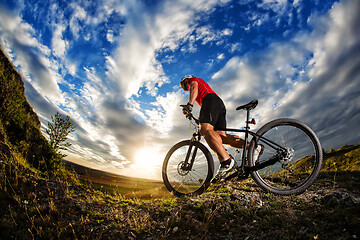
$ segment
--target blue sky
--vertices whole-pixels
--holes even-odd
[[[70,116],[77,126],[75,133],[70,136],[72,147],[66,152],[69,160],[95,168],[138,177],[159,178],[161,163],[168,149],[177,142],[190,137],[189,124],[183,116],[178,105],[187,102],[188,95],[180,89],[178,83],[183,75],[190,74],[205,79],[222,98],[228,110],[227,117],[229,127],[241,127],[244,123],[244,114],[235,111],[236,106],[246,103],[253,99],[259,99],[260,104],[251,114],[257,118],[258,127],[270,120],[281,117],[291,117],[305,122],[318,134],[325,150],[348,144],[360,143],[360,99],[360,0],[329,1],[325,0],[264,0],[252,1],[248,0],[150,1],[125,0],[77,1],[62,1],[0,0],[0,45],[23,76],[27,98],[39,116],[44,128],[52,115],[57,111]]]

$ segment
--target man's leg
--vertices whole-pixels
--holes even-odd
[[[222,139],[222,143],[230,146],[236,148],[243,148],[245,143],[245,141],[238,136],[236,135],[228,134],[224,131],[216,131],[220,136]]]
[[[200,132],[202,136],[203,136],[210,147],[217,155],[219,159],[220,163],[227,160],[231,157],[229,155],[222,144],[222,138],[219,134],[218,132],[214,131],[214,127],[211,124],[207,123],[201,123],[200,126]]]

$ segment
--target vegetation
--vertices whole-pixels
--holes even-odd
[[[360,145],[342,147],[325,154],[326,159],[320,176],[313,186],[303,194],[296,196],[281,197],[266,193],[259,189],[251,179],[214,185],[203,195],[196,197],[176,198],[170,195],[154,197],[153,193],[157,183],[153,181],[137,180],[87,170],[82,175],[78,167],[64,170],[56,152],[41,134],[39,120],[25,99],[23,84],[19,76],[1,52],[0,55],[0,207],[0,239],[7,239],[356,239],[360,237]],[[131,191],[130,196],[125,196],[127,191]],[[134,184],[133,189],[129,189],[130,184]],[[78,173],[70,174],[75,169]]]
[[[61,158],[50,145],[40,131],[40,122],[36,114],[26,99],[24,92],[24,84],[20,76],[1,50],[0,53],[0,140],[5,144],[13,151],[23,157],[25,161],[34,167],[44,172],[59,168],[61,165]]]
[[[49,135],[50,140],[50,144],[57,152],[61,157],[65,157],[67,156],[59,151],[61,150],[67,150],[71,145],[71,144],[67,139],[68,134],[69,134],[74,131],[76,126],[72,123],[70,117],[68,116],[64,119],[61,114],[58,112],[53,116],[51,116],[51,118],[52,122],[48,122],[48,127],[45,132]]]
[[[92,179],[107,179],[101,183],[96,183],[86,180],[80,183],[62,178],[55,180],[38,177],[37,173],[23,166],[10,157],[12,164],[2,162],[0,185],[0,203],[3,207],[0,211],[0,231],[5,239],[108,239],[235,239],[354,239],[360,237],[360,176],[359,171],[324,171],[311,189],[298,196],[280,197],[264,192],[257,187],[251,179],[219,185],[213,185],[203,196],[176,198],[170,195],[150,199],[143,186],[132,190],[135,197],[125,197],[124,189],[118,189],[127,179],[118,176],[117,184],[105,184],[116,179],[115,175],[107,176],[97,172]],[[360,152],[360,144],[336,150],[331,154],[327,154],[326,164],[332,165],[344,160],[345,155],[354,156]],[[359,164],[359,157],[348,165],[355,166]],[[148,192],[154,187],[153,182],[149,181]],[[89,171],[87,177],[93,176],[94,172]]]

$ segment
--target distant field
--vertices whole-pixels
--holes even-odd
[[[117,193],[127,197],[135,197],[144,199],[163,198],[168,198],[173,196],[168,192],[162,181],[144,179],[128,177],[114,174],[98,170],[88,168],[68,161],[64,161],[65,165],[68,170],[75,171],[78,176],[80,180],[86,183],[96,189],[104,191],[113,194]]]

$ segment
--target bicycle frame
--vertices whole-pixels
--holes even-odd
[[[282,153],[286,152],[286,149],[278,144],[262,136],[261,136],[254,132],[250,131],[249,124],[253,124],[249,119],[250,110],[246,110],[247,112],[246,122],[245,129],[236,129],[232,128],[218,129],[215,130],[221,131],[225,131],[243,133],[245,134],[244,141],[245,142],[244,146],[247,146],[249,137],[250,134],[257,143],[261,139],[263,143],[276,150],[277,154],[276,154],[269,159],[265,161],[254,166],[246,166],[247,156],[247,147],[244,147],[242,151],[241,166],[240,164],[239,170],[247,177],[250,172],[259,170],[268,166],[276,163],[282,157]],[[192,149],[193,145],[190,144],[186,157],[184,164],[184,170],[191,171],[195,158],[197,149],[195,148],[191,158],[190,163],[189,164],[189,159]],[[201,137],[200,133],[199,128],[195,134],[194,132],[191,142],[200,141]],[[197,119],[191,114],[187,116],[189,120],[194,120],[198,126],[200,124],[198,119]]]
[[[248,103],[237,107],[236,110],[246,110],[245,128],[233,128],[215,129],[220,134],[228,133],[223,140],[231,144],[230,146],[243,155],[239,158],[235,168],[228,171],[219,171],[214,178],[214,160],[208,146],[201,142],[202,125],[199,121],[186,111],[185,105],[181,105],[186,116],[194,127],[191,140],[184,140],[177,143],[169,150],[164,160],[162,171],[162,176],[166,188],[177,196],[189,196],[201,194],[213,183],[222,183],[233,178],[238,180],[247,179],[250,175],[257,185],[265,191],[280,195],[300,194],[308,189],[320,173],[323,157],[321,143],[313,130],[304,123],[298,120],[289,118],[280,118],[267,122],[257,130],[250,131],[250,124],[256,124],[255,119],[249,119],[250,111],[257,106],[259,100],[255,99]],[[240,139],[233,135],[240,135]]]
[[[242,172],[246,174],[246,177],[250,172],[259,170],[268,166],[276,163],[280,158],[283,151],[287,150],[276,143],[272,141],[253,132],[248,129],[245,130],[237,129],[226,128],[225,131],[244,133],[245,133],[245,139],[244,137],[245,145],[243,145],[247,147],[249,135],[253,136],[251,137],[256,137],[256,138],[258,142],[260,138],[266,145],[276,150],[278,154],[277,154],[271,158],[261,163],[251,167],[250,166],[246,166],[247,156],[247,151],[246,147],[243,148],[243,151],[241,160],[241,164],[239,168]],[[250,127],[246,127],[244,128],[248,128]]]
[[[250,131],[250,129],[249,125],[254,123],[251,121],[249,121],[250,110],[248,108],[246,111],[246,121],[245,130],[239,129],[228,128],[224,129],[220,129],[218,130],[233,132],[245,133],[244,141],[245,143],[243,149],[241,161],[241,164],[239,168],[246,178],[250,172],[259,170],[266,167],[267,166],[274,164],[279,160],[282,154],[282,153],[286,151],[287,150],[278,144],[266,138],[261,136],[254,132]],[[272,157],[269,159],[261,163],[251,167],[250,166],[246,166],[247,156],[247,152],[248,152],[247,148],[249,136],[250,134],[256,141],[257,142],[261,139],[264,143],[265,144],[272,148],[276,150],[277,154]]]

